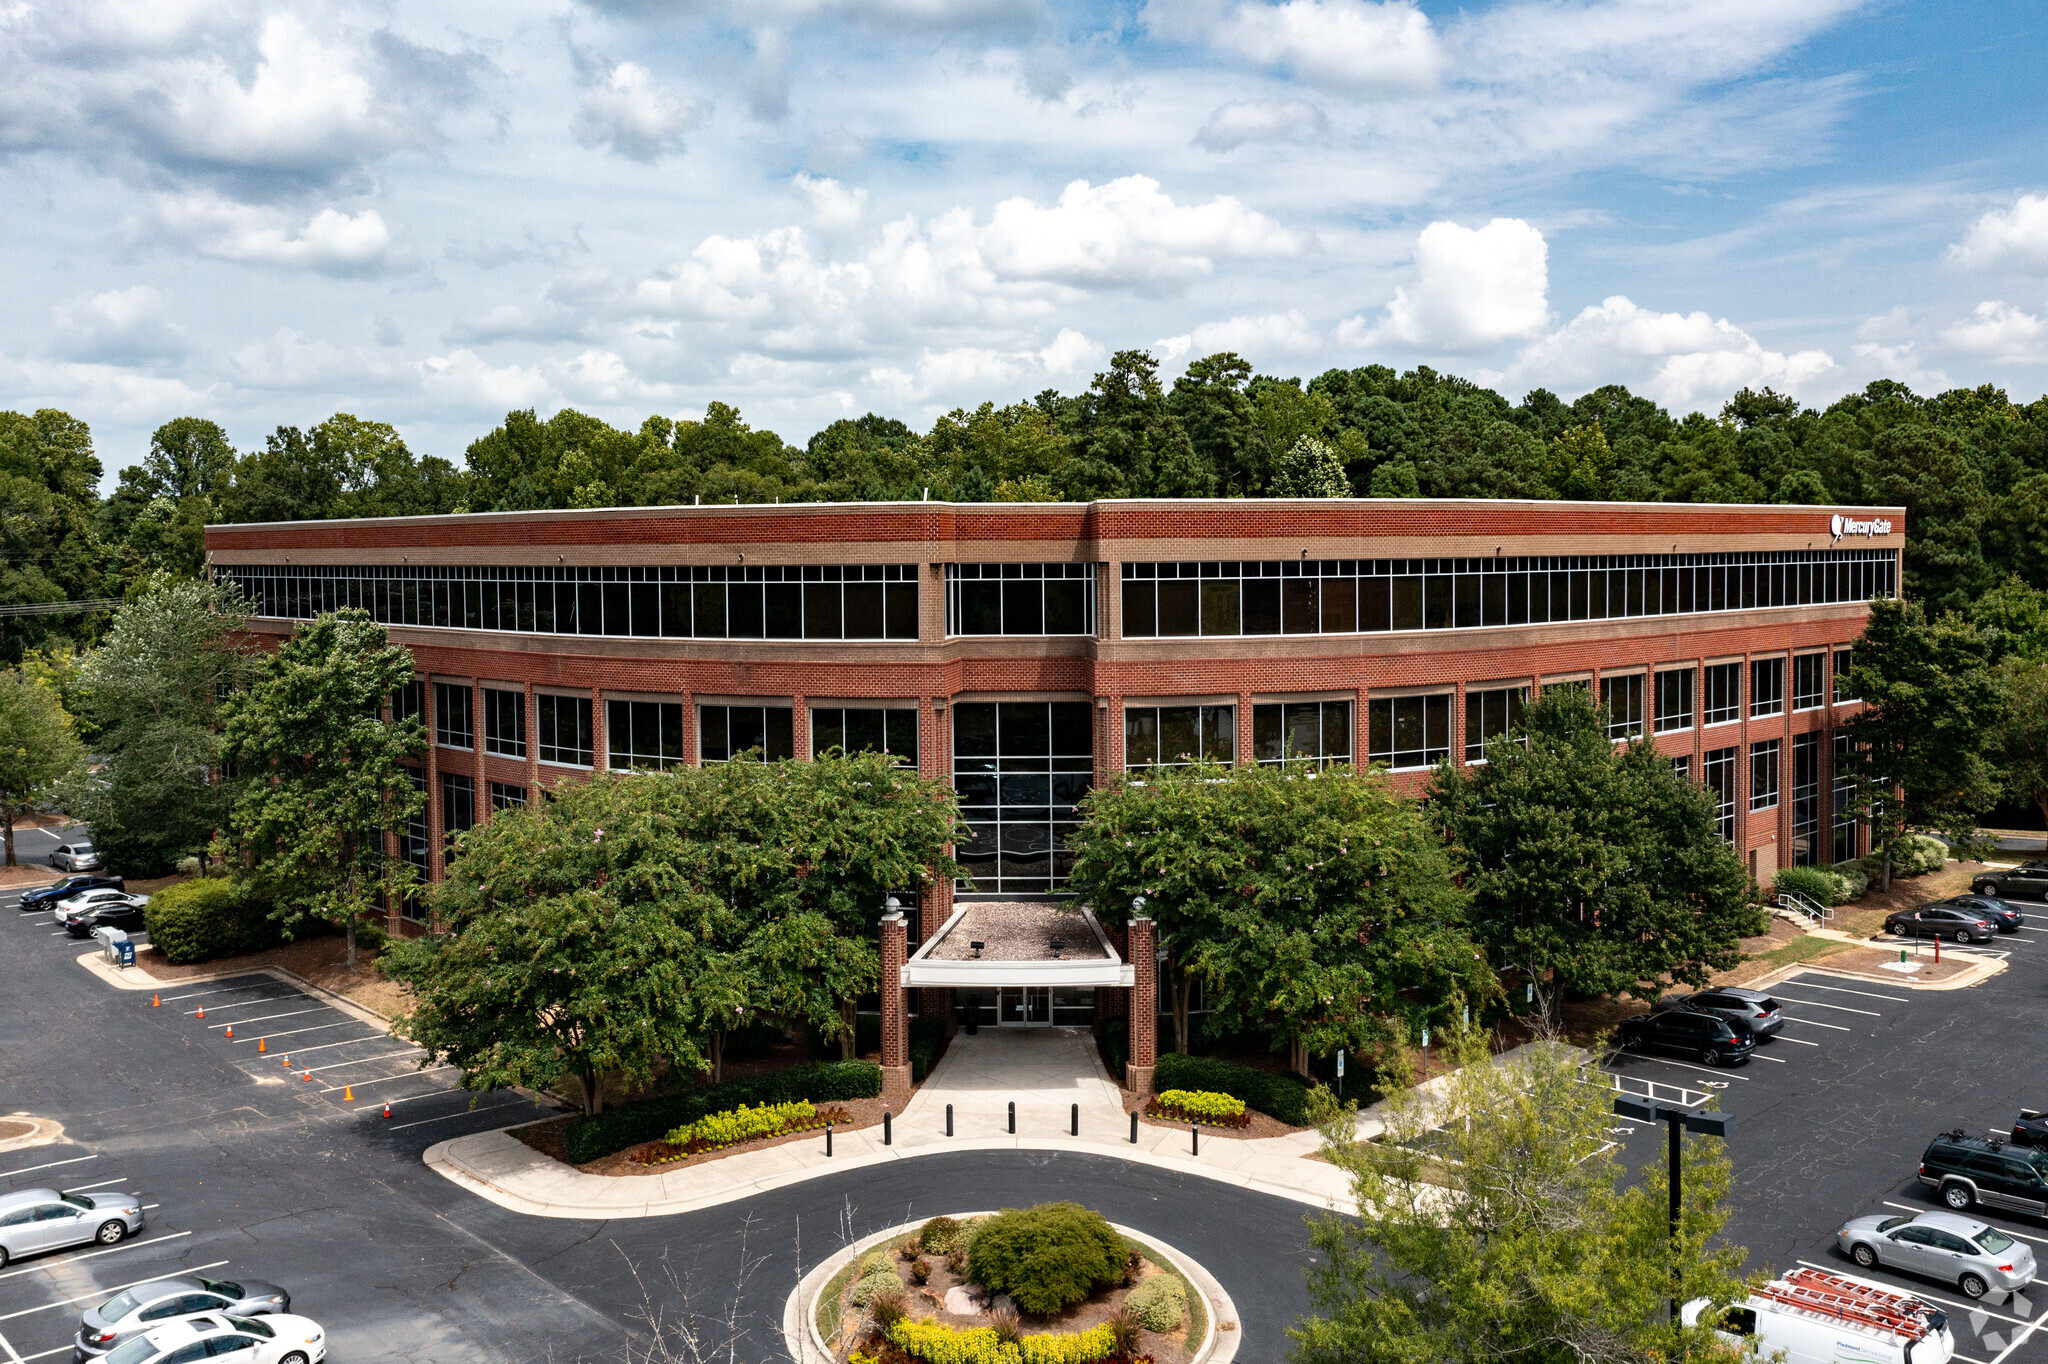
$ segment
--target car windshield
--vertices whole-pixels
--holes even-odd
[[[157,1346],[145,1335],[136,1337],[118,1346],[105,1356],[102,1364],[145,1364],[157,1354]]]
[[[137,1306],[137,1299],[133,1291],[123,1291],[100,1306],[99,1311],[104,1320],[116,1321],[125,1316]]]
[[[61,1194],[63,1201],[79,1207],[89,1209],[94,1207],[93,1201],[82,1195],[73,1193]]]
[[[230,1316],[226,1319],[240,1331],[267,1339],[274,1338],[275,1333],[270,1326],[256,1319]]]
[[[245,1295],[241,1285],[231,1282],[206,1280],[202,1278],[200,1281],[205,1288],[212,1292],[231,1299],[240,1299]]]
[[[2001,1254],[2015,1244],[2012,1238],[1995,1229],[1987,1229],[1975,1238],[1978,1246],[1988,1254],[1997,1255]]]
[[[1877,1231],[1888,1232],[1902,1225],[1910,1223],[1912,1219],[1906,1216],[1896,1216],[1884,1220],[1878,1224]]]

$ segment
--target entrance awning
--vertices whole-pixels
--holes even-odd
[[[1118,956],[1090,912],[1070,902],[1020,901],[971,901],[958,903],[955,912],[903,967],[901,980],[904,987],[993,988],[1003,986],[1132,986],[1134,970]],[[1056,940],[1062,943],[1056,958],[1051,944]]]

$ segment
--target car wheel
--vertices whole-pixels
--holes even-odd
[[[283,1357],[279,1364],[309,1364],[308,1358],[304,1352],[295,1351]]]
[[[9,1262],[9,1255],[7,1250],[4,1246],[0,1246],[0,1267],[5,1267]]]
[[[1971,935],[1965,930],[1957,930],[1953,936],[1953,941],[1960,945],[1967,944],[1970,940]]]
[[[1989,896],[1993,894],[1993,887],[1988,883],[1979,883],[1973,886],[1973,893],[1983,896]]]
[[[111,1246],[117,1244],[126,1238],[128,1231],[124,1223],[117,1220],[110,1220],[99,1227],[95,1238],[98,1243]]]
[[[1958,1284],[1959,1290],[1963,1295],[1973,1300],[1981,1298],[1988,1292],[1989,1286],[1985,1279],[1974,1273],[1965,1273],[1960,1279]]]
[[[1873,1248],[1866,1243],[1858,1243],[1851,1249],[1851,1257],[1857,1265],[1867,1270],[1876,1267],[1878,1258]]]
[[[1701,1050],[1699,1057],[1701,1063],[1710,1067],[1717,1067],[1723,1062],[1720,1054],[1716,1049],[1709,1048]]]
[[[1964,1211],[1971,1207],[1975,1200],[1973,1192],[1968,1186],[1958,1183],[1952,1183],[1944,1188],[1941,1195],[1944,1203],[1951,1209],[1959,1212]]]

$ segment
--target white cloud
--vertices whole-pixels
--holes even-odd
[[[1028,391],[1050,382],[1086,382],[1091,371],[1107,357],[1108,348],[1071,329],[1065,329],[1045,348],[1005,350],[991,347],[966,346],[923,349],[912,370],[883,365],[867,372],[866,380],[900,400],[976,403],[1000,394]]]
[[[1001,277],[1158,291],[1211,273],[1216,258],[1265,259],[1300,256],[1310,250],[1311,241],[1226,195],[1199,205],[1178,205],[1149,177],[1135,174],[1095,186],[1082,179],[1068,184],[1055,204],[1044,206],[1021,196],[999,202],[979,245],[990,266]]]
[[[49,405],[91,415],[93,422],[111,419],[155,424],[175,416],[212,409],[216,388],[197,390],[178,378],[154,375],[132,368],[101,363],[53,363],[33,357],[16,358],[0,355],[0,389],[9,394],[9,404],[26,410]]]
[[[1363,318],[1348,319],[1339,329],[1339,339],[1353,346],[1381,346],[1396,343],[1436,352],[1485,350],[1504,341],[1537,336],[1550,322],[1547,298],[1547,244],[1541,232],[1521,219],[1496,218],[1477,230],[1446,221],[1431,222],[1418,236],[1414,256],[1414,279],[1397,289],[1383,320],[1370,327]]]
[[[1185,358],[1196,358],[1226,351],[1242,354],[1258,368],[1269,357],[1309,355],[1321,350],[1325,340],[1299,309],[1257,316],[1241,316],[1198,326],[1188,333],[1155,341],[1152,348],[1164,366],[1176,366]]]
[[[1443,59],[1438,36],[1427,15],[1407,0],[1287,0],[1284,4],[1241,3],[1206,26],[1208,42],[1219,49],[1239,54],[1259,65],[1283,68],[1310,85],[1354,96],[1420,93],[1435,86]],[[1147,7],[1146,16],[1156,30],[1172,31],[1186,27],[1187,18],[1176,21],[1164,14],[1177,0]]]
[[[1943,329],[1941,339],[1954,349],[1999,363],[2036,363],[2048,361],[2048,321],[2002,301],[1985,301],[1978,304],[1969,320],[1957,322]]]
[[[73,359],[132,366],[160,359],[175,359],[184,353],[186,346],[183,328],[168,320],[169,296],[162,290],[147,284],[70,299],[53,309],[52,320],[67,355]]]
[[[790,182],[809,202],[812,224],[822,232],[843,232],[858,226],[864,215],[868,194],[865,188],[849,189],[836,179],[813,176],[800,172]]]
[[[2048,196],[2023,195],[2011,209],[1991,209],[1974,223],[1961,241],[1950,246],[1945,256],[1949,262],[1967,268],[1985,270],[2016,270],[2032,273],[2048,273]]]
[[[1086,376],[1109,356],[1107,347],[1070,328],[1062,328],[1051,344],[1037,352],[1038,360],[1049,376],[1058,378]]]
[[[1753,336],[1725,319],[1713,319],[1706,312],[1662,313],[1644,309],[1620,294],[1586,308],[1559,329],[1525,347],[1508,372],[1517,383],[1535,382],[1573,393],[1607,383],[1623,383],[1676,410],[1692,410],[1715,405],[1743,386],[1767,385],[1797,395],[1837,369],[1832,357],[1818,349],[1788,353],[1766,350]]]
[[[326,207],[299,223],[281,210],[239,203],[202,190],[181,196],[158,196],[154,206],[154,221],[146,225],[131,225],[128,235],[139,243],[167,239],[203,256],[231,261],[311,270],[340,275],[373,273],[389,263],[394,239],[380,212],[372,208],[353,214]]]
[[[570,127],[577,144],[589,148],[602,147],[615,154],[648,164],[685,152],[684,135],[699,125],[709,109],[705,102],[680,96],[659,83],[647,68],[629,61],[618,63],[583,96]]]
[[[1194,138],[1195,144],[1214,152],[1228,151],[1248,143],[1278,141],[1286,138],[1323,136],[1329,131],[1329,120],[1322,110],[1309,100],[1261,102],[1232,101],[1217,108]]]
[[[283,391],[359,392],[409,386],[409,376],[391,362],[371,359],[358,349],[341,347],[321,337],[308,337],[296,329],[281,328],[269,336],[241,347],[228,358],[227,373],[239,387]]]
[[[444,355],[427,357],[417,365],[421,388],[428,398],[462,411],[498,412],[540,404],[555,393],[554,385],[538,369],[514,365],[493,368],[468,348],[459,348]]]

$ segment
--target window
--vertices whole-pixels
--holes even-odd
[[[471,690],[467,685],[435,683],[435,715],[436,743],[442,746],[469,749],[474,747],[474,731],[471,716]]]
[[[1832,815],[1832,861],[1838,863],[1855,859],[1859,854],[1857,824],[1857,785],[1849,735],[1837,733],[1834,740],[1833,759]]]
[[[486,752],[522,760],[526,755],[525,700],[524,693],[486,688],[483,693]]]
[[[1127,771],[1157,766],[1184,766],[1196,759],[1229,764],[1235,759],[1236,706],[1127,706],[1125,712],[1125,759]]]
[[[1608,734],[1610,738],[1623,739],[1642,736],[1646,731],[1645,698],[1645,678],[1641,673],[1617,677],[1602,677],[1601,682],[1601,700],[1608,713]]]
[[[607,761],[611,768],[621,770],[640,768],[662,770],[683,765],[683,709],[681,703],[619,700],[607,700]]]
[[[1778,715],[1784,713],[1784,678],[1785,666],[1783,658],[1752,659],[1751,668],[1751,714],[1752,718]]]
[[[1482,627],[1792,606],[1893,595],[1896,554],[1888,550],[1813,551],[1445,559],[1124,563],[1120,569],[1124,635],[1129,638],[1337,633]]]
[[[1734,746],[1708,752],[1705,756],[1703,766],[1704,784],[1715,798],[1717,831],[1724,840],[1732,843],[1736,835],[1736,770],[1740,750]]]
[[[888,708],[811,708],[811,750],[814,757],[836,748],[848,753],[865,750],[886,752],[900,757],[902,766],[916,768],[918,761],[918,711],[916,707]]]
[[[1796,866],[1811,866],[1819,863],[1820,734],[1808,733],[1793,738],[1792,839],[1792,863]]]
[[[1742,663],[1738,662],[1708,666],[1705,670],[1704,724],[1710,726],[1737,721],[1740,717],[1741,701]]]
[[[1687,668],[1662,671],[1656,674],[1656,701],[1655,730],[1659,734],[1690,729],[1693,724],[1695,669]]]
[[[473,779],[468,775],[444,772],[440,776],[443,820],[444,846],[452,846],[457,835],[475,825],[475,796]]]
[[[421,680],[415,680],[404,685],[392,694],[393,721],[402,721],[408,718],[424,719],[425,699],[425,683]]]
[[[1691,770],[1691,755],[1675,755],[1671,759],[1674,772],[1680,779],[1689,781]]]
[[[1833,650],[1833,662],[1835,682],[1835,703],[1840,704],[1855,700],[1849,681],[1849,676],[1853,661],[1851,647]]]
[[[1319,768],[1352,763],[1354,727],[1351,701],[1335,700],[1259,704],[1253,707],[1253,758],[1259,765],[1277,765],[1297,761],[1313,761]]]
[[[1095,565],[1084,563],[1012,564],[950,564],[946,566],[947,634],[957,636],[1030,635],[1091,635],[1095,633]]]
[[[1447,695],[1375,699],[1370,700],[1369,721],[1370,760],[1398,770],[1430,766],[1446,758],[1449,748],[1451,696]]]
[[[1795,656],[1794,664],[1793,708],[1800,711],[1821,708],[1826,702],[1826,677],[1827,655],[1822,653]]]
[[[730,761],[736,755],[755,749],[766,762],[794,758],[793,711],[790,706],[698,706],[700,733],[700,757],[705,763]]]
[[[1749,808],[1753,812],[1776,808],[1780,799],[1780,786],[1781,740],[1774,739],[1755,743],[1750,746],[1750,769],[1751,775]]]
[[[1484,761],[1487,742],[1504,736],[1521,724],[1527,700],[1527,687],[1515,687],[1473,691],[1468,691],[1465,698],[1465,761],[1470,762]]]
[[[425,881],[430,869],[430,831],[427,805],[423,799],[418,809],[407,817],[405,830],[400,839],[400,856],[417,870],[420,880]],[[414,922],[424,922],[428,918],[424,902],[416,890],[400,898],[401,917]],[[408,767],[406,771],[415,790],[423,796],[427,795],[428,786],[426,774],[422,769]]]
[[[594,766],[594,748],[592,724],[592,707],[590,698],[540,694],[535,697],[538,732],[538,757],[541,762],[558,765],[588,767]]]
[[[968,828],[966,839],[957,845],[956,858],[972,880],[961,889],[1009,894],[1050,892],[1064,886],[1073,859],[1066,843],[1078,826],[1078,803],[1092,783],[1094,712],[1087,702],[956,703],[953,716],[954,783]]]
[[[528,803],[528,789],[522,785],[490,781],[488,790],[492,812],[525,808]]]

